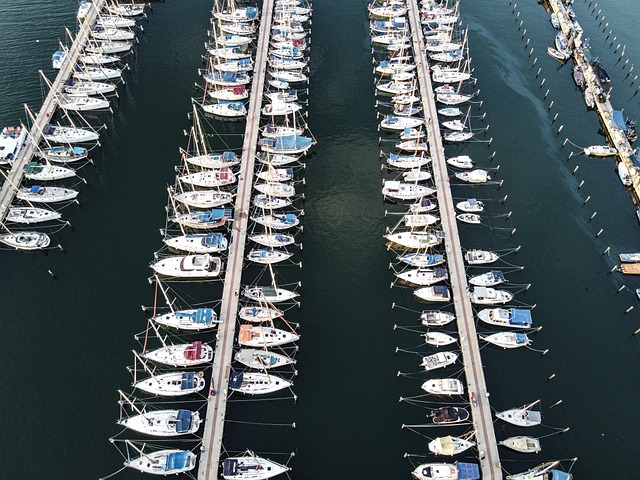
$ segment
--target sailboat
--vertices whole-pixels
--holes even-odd
[[[427,463],[419,465],[412,471],[412,477],[417,480],[476,480],[480,479],[479,465],[470,463],[456,462],[455,464],[439,463]]]
[[[205,382],[203,372],[182,372],[178,371],[160,374],[154,374],[136,352],[134,352],[135,357],[141,362],[145,370],[149,373],[149,377],[141,380],[137,380],[137,370],[134,370],[134,378],[133,387],[154,395],[173,397],[184,396],[201,391],[205,386]]]
[[[119,390],[121,407],[127,404],[138,414],[123,416],[121,408],[121,416],[117,423],[122,426],[143,434],[158,437],[171,437],[192,434],[198,431],[202,422],[198,411],[193,411],[180,409],[148,410],[144,407],[140,410],[130,398]]]
[[[73,200],[78,196],[79,192],[74,190],[60,187],[46,187],[38,185],[32,185],[34,186],[20,188],[16,194],[16,198],[27,201],[31,203],[53,203]]]
[[[507,475],[506,479],[509,480],[572,480],[573,476],[572,474],[555,469],[560,463],[559,461],[554,461],[552,462],[545,462],[525,472],[512,475]]]
[[[158,337],[162,344],[162,347],[157,349],[143,352],[142,357],[155,363],[175,367],[190,367],[212,362],[213,358],[213,349],[210,345],[204,344],[200,341],[183,344],[167,344],[166,339],[161,335],[153,322],[151,322],[151,326],[155,330]]]
[[[528,427],[538,425],[541,423],[542,419],[541,412],[533,410],[531,409],[541,401],[537,400],[530,404],[496,413],[496,417],[514,425],[524,427]]]
[[[250,306],[245,306],[239,309],[238,314],[239,318],[250,322],[259,323],[273,320],[279,317],[282,317],[283,313],[281,310],[261,305],[248,305]]]
[[[475,446],[475,442],[470,441],[460,437],[449,436],[439,437],[429,442],[428,447],[429,450],[437,455],[441,455],[452,456],[463,452]]]
[[[208,254],[191,254],[193,255],[175,256],[169,256],[151,263],[150,266],[157,274],[169,277],[188,279],[212,279],[220,276],[224,268],[224,264],[220,258],[212,256]]]
[[[264,349],[242,348],[234,356],[235,360],[249,368],[260,369],[271,369],[292,364],[295,364],[296,360],[282,354],[277,353]]]
[[[30,207],[10,207],[4,221],[23,224],[31,224],[57,220],[61,218],[61,214],[53,210],[49,210],[44,208]]]
[[[238,341],[239,345],[250,347],[263,348],[278,346],[294,342],[299,340],[300,336],[293,332],[266,326],[245,324],[240,326]]]
[[[133,468],[143,472],[158,475],[165,475],[177,474],[190,471],[195,468],[196,460],[196,455],[192,452],[187,450],[171,449],[158,450],[150,453],[146,453],[134,446],[131,442],[127,440],[127,444],[131,446],[139,452],[141,456],[136,458],[132,458],[125,461],[125,466]]]
[[[243,455],[225,459],[222,463],[222,477],[226,480],[265,480],[282,474],[290,470],[289,467],[279,464],[271,460],[257,456],[252,451],[248,451]]]
[[[21,231],[19,232],[12,232],[0,234],[0,243],[17,250],[26,250],[24,251],[40,250],[49,246],[50,242],[50,238],[46,233],[33,231]]]
[[[429,327],[432,326],[443,326],[448,324],[455,320],[455,315],[450,312],[439,310],[426,310],[421,313],[420,318],[422,324]]]
[[[229,380],[229,386],[230,390],[239,392],[244,394],[255,395],[267,394],[276,392],[292,386],[291,382],[278,376],[271,374],[259,372],[231,372]]]
[[[479,334],[479,338],[487,342],[505,349],[510,349],[522,347],[529,345],[531,343],[531,339],[524,333],[516,332],[500,332],[484,336]]]

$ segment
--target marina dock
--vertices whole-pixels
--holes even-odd
[[[469,290],[452,195],[432,85],[430,77],[429,64],[425,50],[417,0],[409,0],[408,5],[414,56],[417,69],[422,106],[427,122],[427,131],[442,227],[445,234],[446,253],[457,324],[460,335],[460,345],[469,395],[472,399],[470,404],[481,470],[483,479],[502,479],[502,470],[493,425],[493,421],[481,358],[473,311],[468,293]]]
[[[617,161],[626,164],[632,182],[631,191],[633,201],[636,205],[640,204],[640,172],[634,164],[631,158],[634,150],[623,132],[616,127],[613,121],[613,113],[614,109],[607,96],[604,102],[596,101],[595,108],[604,131],[612,146],[617,149]],[[587,86],[593,90],[600,87],[599,81],[592,67],[580,48],[573,48],[572,58],[577,66],[581,69]],[[545,0],[550,10],[557,15],[561,31],[568,37],[575,33],[574,21],[570,20],[565,5],[559,0]],[[581,33],[574,40],[574,47],[581,47]]]
[[[199,464],[198,480],[217,479],[224,429],[230,371],[237,322],[236,322],[245,250],[250,201],[253,186],[255,162],[259,130],[260,112],[265,82],[265,75],[273,10],[273,0],[265,0],[263,4],[253,77],[242,154],[242,172],[239,180],[235,205],[233,228],[231,234],[228,259],[219,318],[221,322],[217,336],[206,415],[202,447]]]
[[[66,81],[70,78],[90,34],[90,26],[94,23],[106,0],[93,0],[92,6],[86,16],[73,43],[69,49],[67,58],[55,79],[37,115],[28,135],[24,146],[17,156],[0,192],[0,223],[4,223],[9,208],[23,179],[26,167],[33,158],[35,149],[42,139],[42,132],[46,124],[50,122],[58,106],[56,99],[57,94],[61,91]]]

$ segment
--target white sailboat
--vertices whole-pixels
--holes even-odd
[[[541,412],[533,410],[531,409],[541,401],[537,400],[530,404],[496,413],[496,417],[504,421],[517,426],[526,427],[534,426],[540,424],[542,420]]]
[[[258,348],[268,348],[282,345],[294,342],[299,340],[300,336],[294,332],[258,325],[245,324],[240,326],[238,338],[238,343],[243,346]]]
[[[188,450],[170,449],[157,450],[157,451],[146,453],[136,447],[128,440],[126,440],[127,444],[131,446],[140,453],[141,457],[131,458],[125,461],[125,466],[133,468],[142,472],[157,475],[165,475],[178,474],[190,471],[195,468],[196,460],[196,455]]]
[[[209,254],[220,253],[226,251],[228,247],[228,239],[221,233],[197,233],[195,234],[185,234],[181,236],[171,237],[166,237],[162,240],[168,248],[173,250],[195,254]]]
[[[27,201],[31,203],[52,203],[68,201],[75,199],[78,196],[79,192],[74,190],[60,187],[47,187],[35,185],[28,188],[26,187],[21,188],[17,191],[16,196],[18,199]]]
[[[4,221],[22,224],[30,224],[46,222],[60,219],[62,217],[60,213],[55,211],[43,208],[31,207],[10,207]]]
[[[260,369],[271,369],[296,363],[296,360],[285,355],[269,351],[265,349],[241,348],[234,356],[235,360],[249,368]]]
[[[225,459],[222,464],[222,477],[226,480],[266,480],[289,471],[289,467],[277,463],[271,460],[257,456],[252,451],[247,451],[244,455]]]
[[[132,386],[153,395],[173,397],[184,396],[201,391],[205,387],[204,372],[196,372],[190,371],[184,372],[178,371],[160,374],[156,374],[149,368],[141,357],[134,351],[135,358],[140,361],[143,367],[150,376],[141,380],[137,380],[137,370],[134,369],[134,380]]]
[[[20,232],[12,232],[0,234],[0,243],[17,250],[26,250],[24,251],[40,250],[49,246],[50,242],[50,238],[46,233],[33,231],[22,231]]]
[[[291,382],[281,377],[272,374],[260,372],[232,372],[229,379],[229,386],[230,390],[249,395],[262,395],[276,392],[292,386]]]

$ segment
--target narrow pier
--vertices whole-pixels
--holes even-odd
[[[26,166],[33,158],[35,149],[42,139],[42,132],[46,124],[50,122],[57,108],[56,96],[62,89],[65,83],[71,76],[80,55],[89,37],[90,31],[90,26],[94,24],[99,13],[105,4],[105,0],[93,0],[92,5],[70,49],[66,60],[55,79],[50,90],[39,111],[28,135],[24,146],[16,158],[0,192],[0,224],[3,224],[10,206],[23,179]]]
[[[623,132],[617,128],[613,122],[613,107],[607,97],[605,102],[595,101],[595,109],[608,139],[617,150],[617,161],[625,163],[632,181],[631,191],[634,204],[640,204],[640,172],[632,162],[633,149]],[[592,67],[580,49],[582,33],[574,38],[573,58],[575,63],[582,70],[587,86],[595,92],[596,88],[600,88],[600,83]],[[575,32],[574,23],[569,18],[565,7],[560,0],[546,0],[550,10],[557,15],[561,30],[568,38]]]
[[[219,318],[221,322],[218,330],[207,407],[203,440],[198,473],[198,480],[217,479],[220,455],[221,451],[228,393],[228,386],[235,334],[236,330],[238,306],[249,216],[249,209],[254,176],[254,168],[259,130],[260,112],[265,81],[265,73],[268,56],[269,39],[273,12],[273,0],[264,0],[262,8],[258,41],[244,141],[241,168],[235,205],[233,228],[231,235],[220,314]]]
[[[442,226],[445,236],[446,253],[457,324],[460,335],[460,344],[469,393],[475,400],[470,404],[472,413],[480,464],[483,479],[503,479],[502,472],[487,389],[480,355],[480,351],[472,307],[468,294],[469,290],[457,225],[456,217],[444,152],[427,57],[425,51],[417,0],[409,0],[408,5],[414,56],[416,63],[423,111],[427,120],[427,131]]]

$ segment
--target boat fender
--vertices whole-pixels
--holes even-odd
[[[198,374],[199,377],[202,378],[204,377],[204,373],[203,371],[199,371]]]

